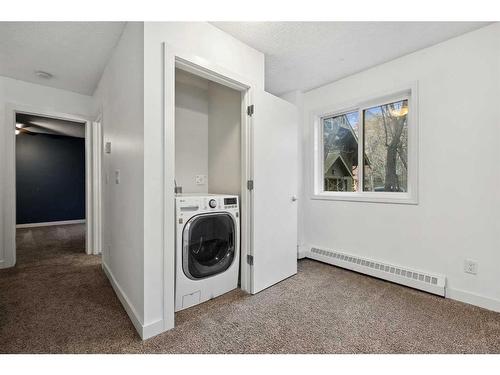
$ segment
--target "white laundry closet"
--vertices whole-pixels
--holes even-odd
[[[192,206],[193,210],[209,209],[210,194],[238,196],[239,218],[239,285],[242,290],[255,294],[297,273],[297,212],[298,166],[298,109],[288,102],[264,91],[261,86],[215,64],[166,45],[165,62],[165,147],[166,153],[165,184],[173,188],[165,190],[168,215],[187,202],[185,195],[203,196]],[[165,272],[170,275],[173,263],[177,268],[173,275],[183,276],[173,284],[188,286],[191,279],[197,277],[188,267],[196,264],[189,256],[195,257],[194,252],[185,252],[192,244],[187,222],[187,214],[181,218],[177,210],[173,218],[167,216],[166,236],[169,256]],[[177,310],[205,300],[202,287],[200,298],[195,290],[184,290],[177,294]],[[213,202],[216,208],[228,209],[232,204],[220,197]],[[171,284],[169,280],[165,290],[172,294]],[[214,278],[225,273],[209,277]]]
[[[196,305],[236,289],[239,283],[240,254],[241,236],[240,215],[246,211],[246,205],[240,205],[241,181],[241,123],[242,96],[241,92],[177,68],[175,74],[175,154],[176,208],[175,301],[175,310],[179,311]]]

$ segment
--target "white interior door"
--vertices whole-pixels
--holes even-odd
[[[266,92],[261,91],[253,94],[254,112],[252,119],[253,139],[253,174],[254,186],[252,194],[253,209],[252,226],[252,244],[253,266],[251,266],[251,293],[256,293],[295,274],[297,270],[297,204],[296,199],[298,178],[298,114],[295,106]]]

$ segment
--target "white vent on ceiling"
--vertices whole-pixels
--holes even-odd
[[[446,280],[445,276],[432,274],[373,260],[341,252],[313,247],[308,256],[309,258],[321,261],[358,272],[366,274],[400,284],[425,291],[442,296],[445,296],[445,286]]]

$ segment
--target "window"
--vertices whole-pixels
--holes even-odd
[[[407,192],[407,180],[408,172],[407,168],[408,150],[408,99],[396,102],[389,103],[363,110],[364,128],[364,147],[367,160],[364,166],[364,172],[363,190],[379,192]]]
[[[357,174],[358,164],[358,138],[359,112],[350,112],[330,117],[326,117],[322,119],[323,129],[323,152],[324,186],[324,191],[357,191],[358,187],[358,178]]]
[[[322,113],[315,116],[315,142],[316,146],[315,165],[315,178],[313,198],[403,203],[416,203],[417,132],[415,87],[395,94],[358,102],[346,110],[334,111],[327,114]]]

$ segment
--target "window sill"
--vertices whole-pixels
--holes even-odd
[[[418,199],[410,194],[408,193],[382,193],[384,192],[376,193],[337,193],[331,192],[329,193],[324,192],[311,195],[311,200],[320,200],[343,201],[355,202],[374,203],[395,204],[418,205]]]

